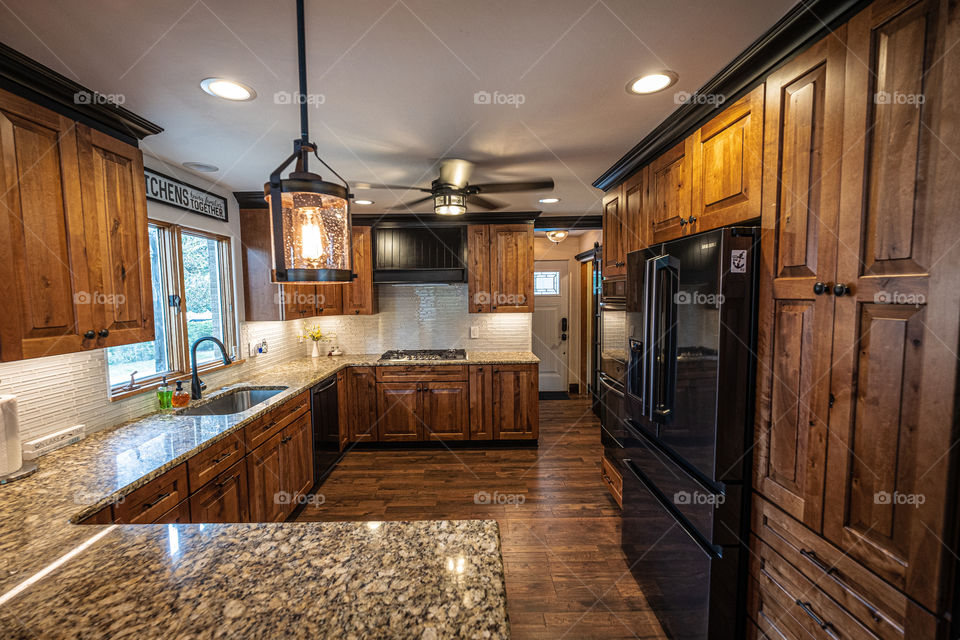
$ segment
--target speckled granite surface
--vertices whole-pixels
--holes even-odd
[[[506,632],[505,598],[496,522],[384,523],[380,535],[390,539],[371,556],[356,555],[349,542],[357,525],[326,523],[307,525],[160,525],[113,527],[106,535],[55,572],[13,597],[4,594],[107,527],[71,524],[142,485],[231,432],[346,366],[409,364],[376,362],[380,355],[349,355],[332,358],[303,358],[284,363],[235,386],[287,386],[286,390],[245,412],[228,416],[193,416],[157,414],[93,434],[82,441],[41,458],[39,471],[27,479],[0,487],[0,614],[3,618],[2,631],[19,619],[34,629],[57,630],[59,619],[141,620],[145,624],[171,624],[171,615],[183,625],[182,635],[217,635],[218,616],[238,625],[230,637],[273,634],[247,626],[246,617],[233,611],[215,611],[222,599],[238,598],[260,613],[271,607],[262,603],[283,593],[272,580],[293,580],[283,588],[290,594],[304,593],[315,599],[298,623],[330,624],[333,613],[322,611],[326,596],[351,599],[409,571],[429,571],[432,565],[420,567],[418,552],[439,553],[441,541],[451,549],[472,550],[478,580],[501,585],[493,600],[484,604],[492,618],[500,617],[501,632],[476,637],[502,637]],[[432,361],[428,364],[498,364],[539,362],[531,352],[468,353],[467,361]],[[405,593],[411,611],[433,606],[438,615],[453,602],[439,599],[443,593],[430,586],[430,591]],[[278,553],[287,548],[290,561],[276,576],[265,566],[234,560]],[[319,556],[332,553],[353,564],[348,581]],[[166,621],[140,617],[140,609],[155,600],[168,608]],[[464,624],[472,630],[473,611],[463,603],[458,616],[445,613],[449,624]],[[221,585],[218,571],[227,566],[245,579]],[[408,615],[379,596],[378,606],[390,607],[385,617]],[[296,584],[310,565],[321,570],[308,574],[318,584]],[[79,623],[73,637],[102,636]],[[178,531],[181,554],[171,554],[171,531]],[[436,541],[422,529],[426,526],[446,527]],[[436,637],[458,637],[448,627],[435,627]],[[357,615],[364,603],[358,599],[343,615]],[[440,584],[442,574],[436,574],[426,584]],[[131,637],[151,635],[147,626]],[[351,637],[344,627],[332,635]],[[391,565],[382,563],[387,558],[404,559]],[[202,619],[212,627],[199,632]],[[434,632],[424,625],[423,638]],[[63,595],[70,608],[55,599]]]

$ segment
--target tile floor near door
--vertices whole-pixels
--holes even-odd
[[[512,638],[636,638],[665,638],[629,570],[620,549],[620,512],[600,480],[599,460],[601,453],[598,422],[585,399],[542,401],[540,411],[540,444],[539,449],[350,451],[318,491],[326,499],[321,506],[307,506],[298,520],[385,520],[494,518],[500,523]]]

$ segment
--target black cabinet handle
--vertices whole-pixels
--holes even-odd
[[[101,338],[105,338],[109,336],[109,330],[107,329],[102,329],[98,332],[98,336]]]
[[[283,438],[282,438],[280,442],[282,444],[284,444],[292,440],[292,436],[288,436]]]
[[[853,594],[858,593],[840,577],[839,572],[836,568],[827,566],[817,555],[815,551],[806,549],[800,549],[800,555],[805,558],[818,569],[844,589]],[[872,619],[878,623],[883,621],[876,609],[868,603],[855,595],[860,603],[866,607]]]
[[[816,614],[811,608],[812,605],[808,602],[803,602],[799,599],[795,599],[795,604],[799,606],[821,629],[829,631],[831,625]]]
[[[833,290],[834,296],[841,297],[850,293],[850,289],[846,284],[838,283],[834,286]]]
[[[361,314],[360,313],[360,310],[358,309],[353,312],[357,315]]]
[[[89,330],[84,333],[84,338],[90,340],[95,338],[96,334],[93,330]]]
[[[141,507],[141,511],[145,511],[159,504],[168,497],[172,494],[168,492],[159,496],[152,502],[148,503],[144,503]]]
[[[827,289],[827,285],[825,283],[817,281],[813,286],[813,291],[815,295],[820,295],[824,293]]]

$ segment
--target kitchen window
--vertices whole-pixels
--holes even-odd
[[[190,372],[189,347],[199,337],[214,336],[227,345],[228,355],[236,356],[236,326],[232,293],[232,272],[230,238],[166,223],[150,222],[148,226],[152,281],[155,336],[153,341],[108,348],[106,352],[108,375],[111,397],[119,397],[153,388],[166,376],[171,380],[186,377]],[[224,366],[214,343],[205,342],[197,349],[197,360],[201,370]]]

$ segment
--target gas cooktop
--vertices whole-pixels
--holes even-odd
[[[466,353],[464,349],[439,349],[437,350],[391,350],[384,353],[380,358],[381,361],[408,361],[431,360],[462,360],[466,359]]]

